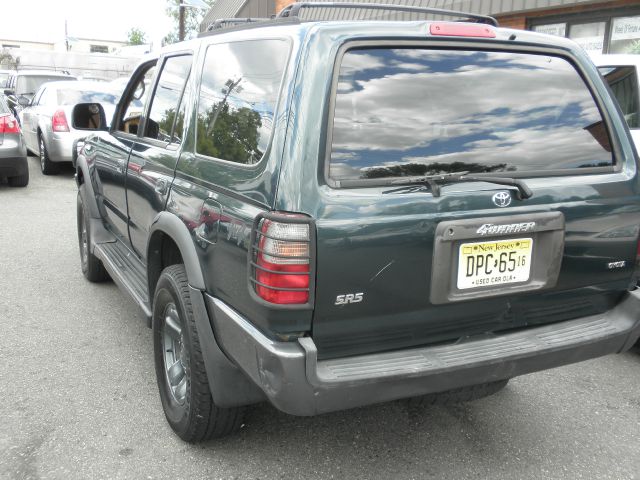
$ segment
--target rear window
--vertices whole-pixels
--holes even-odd
[[[21,75],[17,77],[15,90],[17,95],[34,95],[37,90],[45,83],[55,81],[76,81],[74,77],[39,75]]]
[[[615,97],[619,104],[629,128],[640,128],[640,109],[638,79],[636,68],[632,66],[619,66],[615,67],[598,67],[613,92]]]
[[[57,105],[73,105],[79,103],[99,103],[111,105],[115,105],[120,97],[114,93],[105,91],[105,92],[84,90],[61,89],[57,91]]]
[[[344,55],[340,69],[336,95],[329,175],[334,180],[365,179],[463,172],[479,173],[500,172],[534,172],[613,166],[613,160],[608,133],[599,110],[584,81],[568,61],[558,57],[523,53],[416,49],[367,48],[350,50]]]

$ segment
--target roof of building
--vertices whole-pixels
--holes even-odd
[[[205,16],[201,24],[205,27],[200,30],[205,30],[206,26],[212,23],[218,19],[231,18],[235,17],[242,8],[246,2],[250,1],[252,0],[217,0],[209,11]]]

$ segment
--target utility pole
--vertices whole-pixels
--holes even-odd
[[[69,49],[69,43],[68,30],[67,19],[65,19],[65,42],[66,50],[68,53]]]
[[[177,0],[180,2],[179,9],[179,42],[184,41],[185,35],[185,8],[181,1]]]

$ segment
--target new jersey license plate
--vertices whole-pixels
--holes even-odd
[[[459,248],[459,255],[457,285],[457,289],[470,289],[489,286],[495,286],[507,284],[525,282],[529,279],[533,244],[533,238],[521,238],[515,239],[461,244]]]

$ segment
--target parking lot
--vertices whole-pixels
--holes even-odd
[[[498,395],[472,403],[442,407],[411,407],[403,401],[309,418],[290,417],[265,404],[252,408],[242,432],[226,439],[193,446],[178,440],[164,420],[155,381],[151,335],[135,305],[112,284],[90,284],[80,273],[76,232],[76,191],[70,166],[54,177],[43,177],[35,157],[30,157],[31,183],[22,190],[0,184],[0,250],[2,254],[0,277],[0,383],[3,393],[0,408],[0,477],[14,479],[133,478],[221,478],[225,479],[368,478],[600,478],[623,479],[640,478],[640,355],[639,350],[515,379]]]

